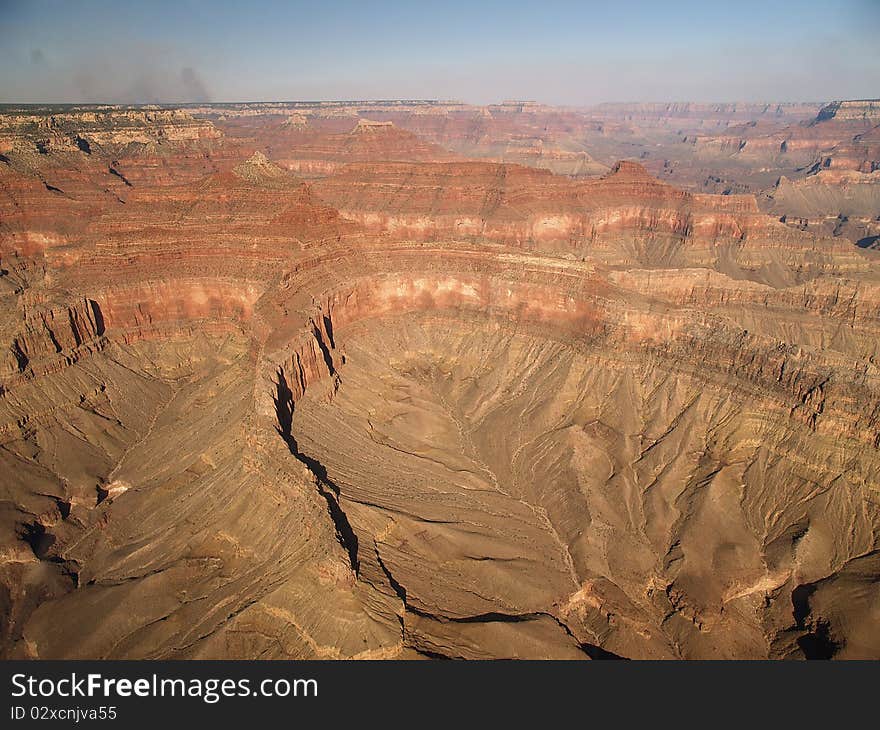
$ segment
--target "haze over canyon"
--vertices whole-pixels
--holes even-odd
[[[880,659],[880,99],[809,103],[614,103],[560,108],[518,100],[483,106],[437,101],[292,102],[156,105],[5,105],[0,110],[0,653],[5,658],[207,658]]]

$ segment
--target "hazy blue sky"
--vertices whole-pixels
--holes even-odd
[[[716,0],[648,2],[609,0],[605,2],[437,0],[431,2],[261,1],[185,0],[138,2],[126,0],[0,0],[0,102],[113,101],[121,102],[300,99],[439,98],[481,103],[513,98],[574,105],[626,100],[819,100],[880,97],[880,0]]]

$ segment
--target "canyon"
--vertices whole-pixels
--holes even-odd
[[[880,105],[877,101],[788,104],[607,104],[581,110],[514,101],[479,107],[454,102],[375,101],[0,108],[0,484],[0,653],[4,658],[295,659],[867,659],[880,655]]]

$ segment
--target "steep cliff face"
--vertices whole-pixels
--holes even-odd
[[[593,181],[512,164],[458,159],[398,127],[413,110],[371,105],[363,116],[395,125],[353,123],[346,107],[328,105],[290,123],[244,107],[218,123],[225,135],[77,149],[12,147],[0,161],[0,477],[6,491],[0,510],[0,645],[6,657],[286,658],[545,657],[571,658],[880,657],[880,608],[877,604],[880,465],[880,263],[875,252],[786,225],[760,211],[754,195],[698,195],[657,180],[636,163],[621,162]],[[134,137],[155,138],[157,126],[192,123],[175,112],[152,120],[148,111],[108,123]],[[486,112],[515,128],[523,116],[569,119],[571,113],[524,105],[497,105]],[[430,125],[473,109],[420,107]],[[76,118],[64,132],[86,135],[94,121]]]
[[[817,122],[832,120],[845,121],[867,121],[877,123],[880,119],[880,99],[867,100],[836,101],[822,107],[816,118]]]
[[[796,234],[759,211],[754,196],[716,196],[688,193],[652,178],[641,165],[631,162],[618,162],[608,174],[596,180],[575,181],[546,172],[517,166],[470,162],[435,164],[351,165],[337,175],[314,182],[316,192],[340,211],[341,215],[369,231],[411,240],[432,241],[482,241],[591,257],[611,265],[676,266],[712,266],[731,275],[771,282],[793,282],[791,274],[819,269],[838,270],[863,266],[863,260],[850,244]]]
[[[132,145],[146,145],[217,138],[221,135],[210,123],[196,120],[186,111],[174,109],[134,109],[114,108],[84,109],[51,113],[36,113],[26,108],[17,112],[5,113],[0,120],[0,135],[7,150],[32,147],[44,154],[48,151],[77,150],[90,154],[93,147],[103,151],[114,151]]]

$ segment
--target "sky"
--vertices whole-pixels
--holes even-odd
[[[814,101],[880,97],[880,0],[687,0],[643,1],[485,0],[336,1],[258,0],[234,2],[223,0],[0,0],[0,103],[76,102],[159,103],[222,101],[372,99],[444,99],[480,104],[516,99],[579,107],[606,101]]]

